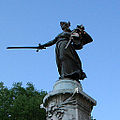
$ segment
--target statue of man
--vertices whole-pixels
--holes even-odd
[[[44,48],[51,46],[54,44],[56,44],[55,53],[56,51],[56,61],[58,69],[58,70],[60,77],[58,78],[62,79],[67,78],[79,81],[80,80],[84,80],[82,79],[86,78],[86,74],[84,73],[82,69],[82,65],[79,57],[76,51],[82,49],[83,45],[84,45],[93,41],[91,37],[84,30],[84,26],[80,25],[78,25],[76,29],[72,30],[70,30],[70,22],[60,22],[60,25],[63,31],[63,32],[59,34],[59,35],[55,37],[55,39],[44,44],[41,46]]]
[[[62,79],[67,78],[71,79],[76,80],[79,82],[79,80],[84,80],[82,79],[86,78],[86,74],[84,73],[82,69],[82,65],[79,57],[76,51],[82,49],[84,45],[93,41],[89,34],[88,33],[84,31],[84,26],[82,25],[77,25],[76,29],[72,30],[70,30],[70,22],[60,22],[60,25],[63,31],[63,32],[56,36],[54,40],[48,42],[42,45],[40,43],[38,47],[7,47],[7,49],[37,49],[37,53],[40,49],[46,49],[44,48],[49,47],[53,45],[54,44],[56,44],[56,50],[55,48],[56,54],[56,61],[58,69],[58,70],[60,77],[58,78]]]

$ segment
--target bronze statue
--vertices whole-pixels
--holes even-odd
[[[77,25],[76,29],[72,30],[70,30],[70,22],[60,22],[60,25],[63,31],[63,32],[59,34],[59,35],[55,37],[55,39],[37,47],[18,47],[18,50],[20,48],[30,48],[37,49],[37,52],[40,49],[44,49],[53,45],[54,44],[56,44],[55,53],[56,51],[56,61],[58,69],[59,75],[60,75],[60,79],[68,78],[79,81],[80,80],[84,80],[82,79],[86,78],[86,74],[84,73],[82,69],[82,65],[79,57],[76,51],[77,50],[81,50],[84,45],[93,41],[89,34],[84,31],[84,26],[82,25]],[[8,49],[16,49],[17,47],[8,47]]]
[[[84,31],[84,26],[80,25],[77,26],[77,28],[71,31],[69,28],[70,26],[70,22],[60,22],[61,27],[63,31],[63,32],[58,35],[55,39],[47,43],[42,45],[44,47],[48,47],[56,43],[56,50],[55,48],[56,54],[56,61],[58,69],[59,75],[60,75],[60,79],[67,78],[68,78],[79,81],[80,80],[84,80],[82,79],[86,78],[86,74],[84,73],[82,69],[82,65],[78,55],[76,51],[74,50],[78,50],[82,49],[83,45],[87,44],[88,43],[93,41],[91,37]]]

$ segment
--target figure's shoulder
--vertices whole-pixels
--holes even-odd
[[[61,37],[62,33],[59,33],[55,38],[56,40]]]
[[[58,37],[62,35],[64,32],[62,32],[57,35]]]
[[[56,36],[56,38],[65,37],[66,36],[70,36],[71,34],[71,32],[62,32]]]
[[[61,36],[65,35],[65,32],[62,32],[58,34],[57,37],[61,37]]]

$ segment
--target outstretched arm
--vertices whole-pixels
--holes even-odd
[[[57,42],[57,36],[55,39],[46,43],[41,46],[45,47],[49,47],[53,45]]]

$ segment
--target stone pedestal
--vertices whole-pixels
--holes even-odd
[[[96,101],[85,93],[86,92],[83,92],[81,84],[74,80],[66,79],[61,79],[63,80],[58,80],[55,84],[53,88],[53,91],[46,95],[43,101],[43,104],[46,109],[47,115],[47,116],[46,120],[90,120],[91,116],[92,107],[96,105]]]

